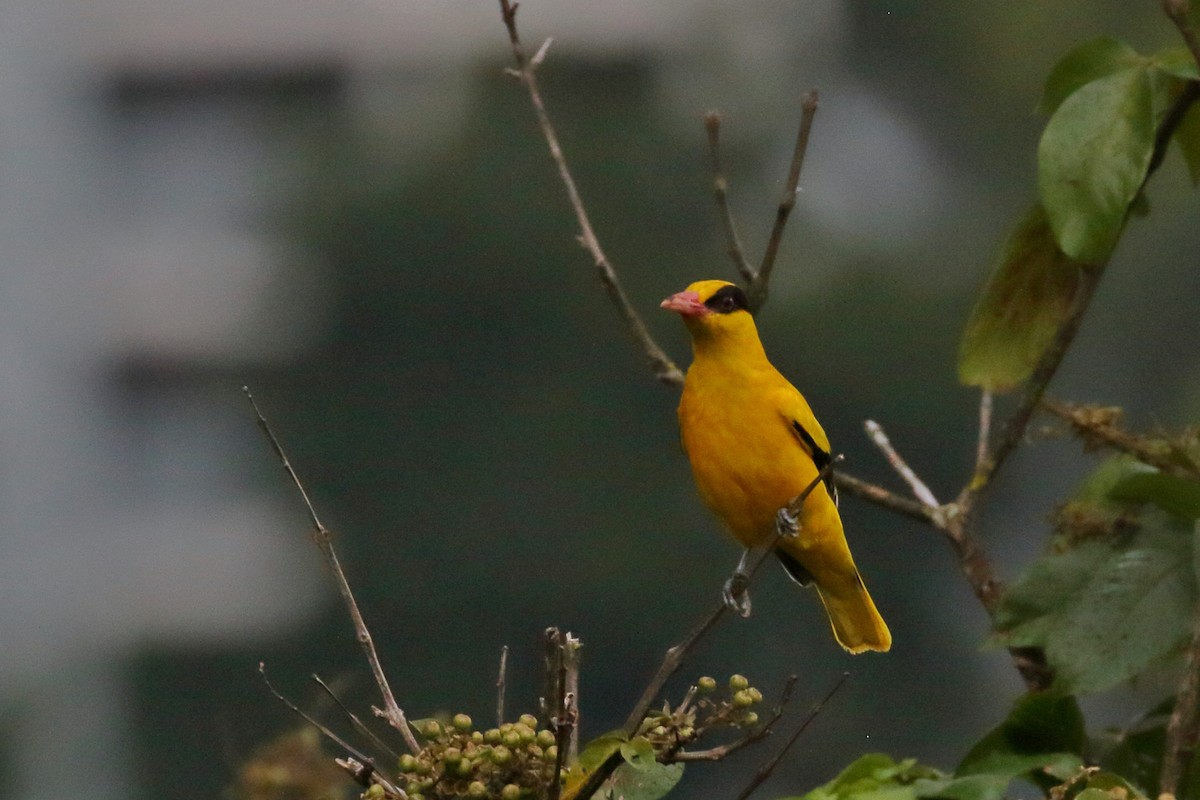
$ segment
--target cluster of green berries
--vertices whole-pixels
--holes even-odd
[[[460,713],[453,716],[447,724],[431,718],[414,722],[413,727],[426,743],[419,753],[402,755],[399,760],[399,785],[411,800],[431,800],[445,798],[499,798],[503,800],[518,800],[535,797],[554,777],[558,751],[555,734],[546,728],[539,729],[536,718],[526,713],[516,721],[483,731],[475,730],[470,716]],[[363,797],[374,800],[368,791]]]
[[[661,711],[651,713],[644,722],[640,733],[648,739],[657,751],[672,750],[694,741],[707,731],[730,727],[749,729],[758,724],[759,714],[752,709],[764,699],[762,693],[750,684],[745,676],[734,674],[728,680],[727,693],[716,697],[717,680],[707,676],[699,678],[686,699],[673,711],[666,705]]]

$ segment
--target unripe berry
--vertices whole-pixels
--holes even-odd
[[[445,763],[451,764],[456,763],[461,760],[462,756],[460,749],[456,747],[447,747],[443,752],[442,758]]]
[[[409,754],[405,754],[399,757],[399,770],[403,773],[407,773],[415,771],[418,762],[416,758]]]
[[[552,764],[557,761],[558,751],[557,745],[551,745],[545,749],[544,754],[545,760]]]
[[[763,697],[762,693],[755,687],[751,687],[747,689],[754,703],[758,703],[762,701]]]
[[[468,797],[480,798],[485,797],[487,793],[487,786],[482,782],[477,780],[471,782],[468,786],[467,791]]]
[[[471,717],[462,713],[458,713],[452,719],[452,724],[455,729],[460,732],[470,732],[472,725],[472,721]]]
[[[431,739],[435,738],[441,734],[441,725],[435,720],[426,720],[421,731],[425,737]]]
[[[741,723],[745,727],[750,727],[754,725],[758,722],[758,714],[752,711],[745,714]]]
[[[518,800],[521,795],[521,788],[519,785],[510,783],[504,786],[500,794],[501,800]]]
[[[501,730],[493,728],[486,731],[483,735],[483,741],[489,744],[498,744],[501,740]]]
[[[498,765],[502,765],[507,763],[511,760],[512,754],[509,748],[503,745],[496,745],[491,752],[491,758],[492,762]]]
[[[703,676],[698,679],[696,685],[699,692],[706,693],[711,693],[716,687],[716,683],[715,679],[709,676]]]
[[[537,725],[537,718],[530,714],[522,714],[519,718],[519,722],[532,729],[536,729]]]
[[[731,701],[733,706],[737,708],[746,708],[753,705],[754,701],[751,695],[748,691],[743,689],[734,693]]]
[[[744,676],[739,674],[735,674],[730,677],[728,685],[730,690],[736,692],[748,688],[749,684],[748,679]]]
[[[539,746],[548,747],[556,743],[556,737],[554,733],[547,729],[543,729],[537,733],[536,741]]]
[[[521,737],[517,730],[510,730],[502,734],[501,740],[503,744],[511,748],[519,746],[521,742]]]

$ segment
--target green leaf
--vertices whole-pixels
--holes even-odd
[[[1046,692],[1024,694],[1016,700],[1007,718],[972,747],[955,771],[956,776],[987,775],[1004,781],[1004,787],[1011,780],[1022,776],[1042,789],[1047,790],[1078,770],[1082,763],[1081,757],[1086,741],[1083,717],[1073,696]]]
[[[1043,691],[1023,695],[1016,700],[1007,718],[972,747],[956,770],[956,775],[987,773],[1005,774],[1013,777],[1054,765],[1057,775],[1065,764],[1069,770],[1078,765],[1086,740],[1083,716],[1074,697]]]
[[[627,739],[620,731],[606,734],[596,738],[586,744],[575,762],[564,771],[564,781],[562,791],[562,798],[572,799],[592,773],[621,750]]]
[[[1161,51],[1152,57],[1151,62],[1155,67],[1169,74],[1184,80],[1192,80],[1200,77],[1196,62],[1191,53],[1186,47],[1178,47]]]
[[[995,616],[992,642],[1006,646],[1037,646],[1044,647],[1048,660],[1057,672],[1056,688],[1064,692],[1100,691],[1127,680],[1176,652],[1189,638],[1196,593],[1191,527],[1147,504],[1139,510],[1133,532],[1123,536],[1105,536],[1064,543],[1033,564],[1003,595]],[[1145,467],[1129,459],[1115,459],[1101,468],[1085,487],[1082,503],[1129,503],[1117,497],[1132,476],[1145,474]],[[1159,495],[1152,493],[1138,495],[1138,503]],[[1102,498],[1095,498],[1106,487],[1111,487]]]
[[[967,323],[959,349],[959,379],[965,384],[979,386],[994,392],[1008,391],[1027,379],[1067,316],[1078,281],[1081,265],[1064,254],[1057,245],[1042,205],[1035,205],[1020,221],[1010,234],[999,259]]]
[[[1058,245],[1064,253],[1082,262],[1103,263],[1115,246],[1123,228],[1127,210],[1140,189],[1153,151],[1155,128],[1155,96],[1150,67],[1143,65],[1120,70],[1082,86],[1061,103],[1045,128],[1038,147],[1039,191]]]
[[[669,793],[683,775],[683,764],[662,764],[657,761],[652,745],[643,737],[636,737],[620,745],[620,750],[624,763],[618,767],[607,785],[597,796],[606,800],[657,800]]]
[[[1090,750],[1096,754],[1096,763],[1104,769],[1122,776],[1138,787],[1139,792],[1152,797],[1158,794],[1159,778],[1165,743],[1165,730],[1175,699],[1171,697],[1163,701],[1142,718],[1126,729],[1106,731],[1092,741]]]
[[[922,780],[915,783],[914,788],[919,798],[933,798],[953,800],[1002,800],[1011,779],[1002,775],[980,774],[937,780]]]
[[[1112,500],[1136,504],[1151,503],[1169,513],[1191,523],[1200,518],[1200,483],[1181,477],[1161,473],[1148,466],[1142,471],[1132,471],[1117,481],[1108,494]]]
[[[921,765],[914,759],[908,759],[898,762],[883,754],[865,754],[848,766],[833,780],[794,800],[916,800],[918,795],[914,785],[918,780],[940,780],[945,778],[944,774],[933,768]]]
[[[1043,113],[1052,114],[1066,98],[1086,84],[1120,70],[1139,64],[1142,60],[1140,55],[1126,44],[1110,37],[1105,36],[1085,43],[1072,50],[1057,63],[1047,78],[1039,108]]]

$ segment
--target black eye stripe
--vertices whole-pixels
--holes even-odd
[[[705,306],[718,313],[729,313],[739,310],[748,310],[748,302],[745,294],[741,288],[733,285],[723,287],[716,292],[705,302]]]

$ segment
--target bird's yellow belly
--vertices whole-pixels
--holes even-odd
[[[816,467],[794,438],[781,415],[768,409],[744,407],[732,414],[700,411],[685,399],[680,408],[681,434],[699,492],[703,500],[723,521],[733,535],[745,546],[761,545],[773,535],[776,512],[804,490],[817,474]],[[808,502],[801,520],[802,526],[816,504]]]

